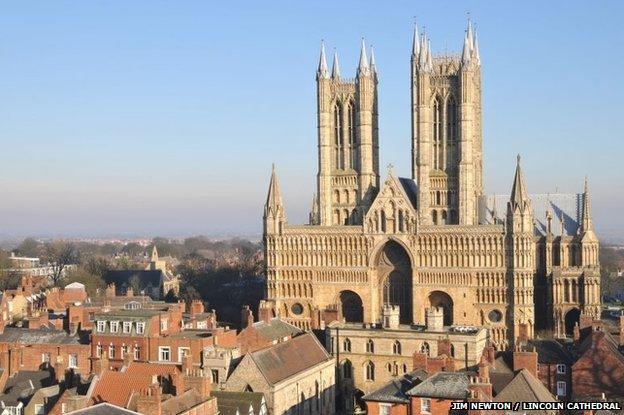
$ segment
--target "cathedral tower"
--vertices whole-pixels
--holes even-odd
[[[427,35],[420,36],[416,27],[414,31],[411,62],[412,116],[412,178],[418,182],[418,207],[421,224],[453,224],[476,225],[478,221],[478,199],[482,192],[481,84],[479,47],[476,33],[469,21],[464,40],[462,56],[447,55],[433,56]]]
[[[363,40],[356,79],[345,79],[341,77],[337,54],[334,53],[333,67],[330,76],[327,66],[324,45],[321,46],[320,62],[317,72],[318,134],[318,145],[319,159],[317,208],[313,207],[315,214],[310,216],[311,222],[326,226],[331,225],[361,224],[362,218],[377,192],[379,183],[378,131],[377,114],[377,73],[373,52],[369,61],[367,55]]]

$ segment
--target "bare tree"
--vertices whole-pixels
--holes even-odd
[[[45,244],[44,249],[44,259],[52,268],[51,280],[54,285],[58,285],[59,280],[63,277],[65,271],[68,265],[77,264],[79,261],[79,253],[75,245],[71,242],[59,241],[53,241]]]

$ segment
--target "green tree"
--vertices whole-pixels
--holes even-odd
[[[106,284],[102,278],[96,275],[92,274],[81,265],[74,270],[68,272],[66,276],[59,281],[60,286],[63,288],[69,284],[76,282],[83,284],[89,296],[95,296],[98,290],[102,290],[106,288]]]

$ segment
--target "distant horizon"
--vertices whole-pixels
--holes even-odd
[[[260,235],[271,164],[276,162],[289,223],[305,223],[316,186],[317,144],[315,75],[322,38],[329,53],[337,47],[343,76],[353,77],[362,35],[367,45],[374,44],[379,74],[380,174],[383,181],[390,161],[399,176],[410,177],[409,56],[414,15],[430,37],[434,53],[459,52],[468,11],[478,26],[482,65],[484,180],[486,194],[508,194],[511,188],[516,154],[520,152],[529,193],[581,193],[584,177],[588,174],[594,224],[601,241],[624,241],[624,175],[619,167],[624,148],[624,134],[620,124],[624,83],[619,81],[624,55],[618,52],[624,39],[622,2],[602,3],[598,6],[579,1],[503,3],[492,1],[418,3],[398,2],[389,7],[353,1],[294,4],[283,1],[237,7],[193,1],[181,4],[145,2],[78,3],[64,1],[6,4],[0,17],[0,111],[4,114],[0,136],[5,151],[0,164],[0,240],[34,237],[95,237],[105,235]]]

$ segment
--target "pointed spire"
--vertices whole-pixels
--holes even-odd
[[[151,258],[151,262],[157,262],[159,258],[157,250],[156,245],[154,245],[152,251]]]
[[[586,176],[584,184],[584,189],[582,203],[581,232],[592,231],[591,209],[589,197],[589,192],[588,179]]]
[[[279,213],[283,209],[283,205],[279,183],[276,171],[275,164],[273,164],[272,168],[272,172],[269,187],[268,194],[265,206],[265,215],[275,215]]]
[[[312,225],[317,225],[318,223],[319,214],[318,199],[316,192],[313,196],[312,204],[311,209],[309,216],[309,224]]]
[[[364,38],[362,38],[360,56],[357,74],[360,76],[364,75],[364,76],[369,74],[369,65],[367,56],[366,52],[366,48]]]
[[[497,204],[496,195],[494,195],[493,200],[493,205],[491,214],[492,216],[492,222],[493,224],[497,224],[498,218]]]
[[[418,57],[420,53],[420,38],[417,25],[415,22],[414,27],[413,41],[412,50],[412,56],[414,59]]]
[[[341,75],[340,74],[340,70],[339,66],[338,55],[336,49],[334,49],[334,53],[333,60],[331,77],[334,79],[340,79]]]
[[[464,38],[464,43],[462,52],[462,56],[461,60],[463,65],[468,65],[470,61],[471,55],[471,47],[470,42],[468,36],[467,32]]]
[[[521,167],[521,158],[519,154],[517,156],[517,163],[513,186],[510,201],[513,207],[523,207],[528,199],[528,192],[527,192]]]
[[[427,45],[426,34],[422,33],[424,34],[421,37],[421,41],[419,59],[418,63],[419,69],[424,70],[427,60]]]
[[[328,76],[328,69],[325,51],[324,42],[322,39],[321,44],[321,51],[320,53],[319,64],[317,72],[317,78],[327,78]]]
[[[479,46],[478,41],[476,28],[475,27],[474,34],[473,54],[475,61],[475,62],[478,66],[479,65],[481,64],[480,59]]]
[[[370,50],[370,67],[371,71],[375,76],[377,73],[376,62],[375,58],[373,45],[371,45]]]
[[[433,59],[431,49],[430,41],[428,38],[427,49],[427,70],[431,72],[433,71]]]

